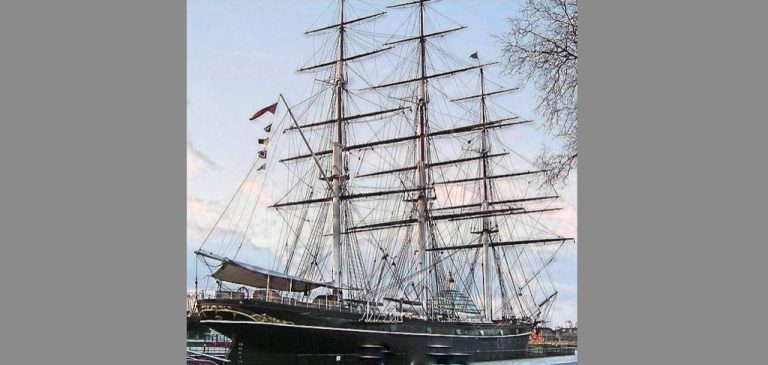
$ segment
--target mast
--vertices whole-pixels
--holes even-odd
[[[341,287],[343,278],[342,257],[341,224],[341,198],[344,172],[346,170],[343,165],[342,147],[344,142],[343,113],[343,95],[345,82],[343,74],[344,58],[344,0],[340,0],[340,6],[339,47],[338,57],[336,63],[335,84],[334,95],[336,102],[335,110],[336,124],[336,140],[332,145],[332,217],[333,235],[332,252],[333,268],[332,279],[337,287]],[[343,294],[340,289],[334,289],[334,292],[340,300]]]
[[[418,87],[418,99],[419,139],[419,159],[417,165],[417,186],[420,190],[417,200],[418,226],[417,230],[418,234],[419,254],[419,273],[420,289],[419,296],[423,304],[427,302],[427,285],[426,281],[429,276],[426,272],[427,266],[426,244],[427,240],[427,197],[426,192],[427,178],[426,174],[427,152],[426,146],[427,142],[426,124],[427,122],[427,102],[426,53],[426,39],[424,35],[424,0],[420,0],[419,5],[419,42],[420,56],[419,60],[420,72],[420,81]]]
[[[483,200],[481,204],[481,211],[486,213],[490,201],[489,196],[488,165],[488,141],[487,130],[485,127],[487,120],[484,81],[484,71],[482,67],[480,68],[481,104],[481,125],[483,125],[481,132],[481,152],[482,158],[481,160],[483,192]],[[485,316],[488,321],[492,321],[492,301],[490,283],[491,270],[490,265],[490,233],[489,218],[485,216],[482,219],[481,241],[483,250],[483,291],[485,310]]]
[[[431,250],[427,242],[431,242],[430,233],[430,222],[446,219],[483,218],[483,234],[482,239],[485,243],[484,256],[484,284],[485,312],[487,319],[491,318],[491,305],[489,283],[490,274],[489,217],[500,214],[529,214],[534,212],[518,208],[502,210],[489,210],[488,206],[492,199],[488,180],[499,178],[519,176],[540,172],[532,171],[494,176],[490,176],[487,159],[499,155],[490,156],[486,130],[526,123],[529,121],[501,122],[517,119],[516,117],[492,121],[488,121],[485,111],[485,95],[484,86],[480,95],[452,100],[458,102],[482,96],[483,112],[481,123],[438,131],[429,131],[429,108],[428,79],[446,77],[459,73],[475,69],[483,69],[484,64],[427,74],[427,38],[441,36],[466,28],[460,27],[425,34],[425,20],[426,2],[431,0],[416,0],[390,6],[388,8],[398,8],[410,6],[418,6],[418,35],[386,43],[385,45],[401,44],[412,41],[418,41],[418,59],[419,75],[415,78],[389,82],[364,89],[377,89],[397,86],[417,82],[416,118],[417,128],[416,135],[394,138],[361,145],[367,148],[376,145],[392,144],[410,140],[417,140],[417,159],[414,167],[409,166],[366,174],[362,176],[373,176],[415,170],[415,183],[419,193],[415,200],[417,217],[386,222],[358,225],[347,229],[350,231],[362,231],[401,227],[408,224],[416,223],[418,246],[417,266],[419,279],[417,294],[422,303],[427,303],[430,277],[430,262],[427,252]],[[483,177],[436,182],[429,183],[429,171],[440,164],[430,164],[429,149],[430,138],[446,134],[474,131],[481,130],[484,138],[481,154],[478,158],[453,160],[456,162],[483,159]],[[483,180],[484,194],[481,211],[467,213],[429,216],[428,197],[427,193],[432,184],[445,184],[466,182]],[[499,94],[512,90],[498,90],[492,94]],[[358,146],[348,146],[348,150]]]

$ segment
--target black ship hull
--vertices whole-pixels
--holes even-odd
[[[425,334],[379,331],[244,321],[214,320],[204,320],[203,323],[233,339],[234,345],[229,357],[233,363],[242,365],[307,363],[318,364],[332,363],[357,364],[366,359],[380,359],[386,364],[425,364],[436,358],[444,358],[450,356],[462,361],[478,361],[508,359],[522,356],[527,346],[529,333],[500,336],[470,336]]]
[[[426,364],[449,359],[454,363],[508,359],[524,356],[530,333],[530,325],[522,324],[458,323],[409,319],[389,322],[361,321],[361,314],[351,310],[339,310],[264,302],[227,300],[203,300],[199,303],[203,317],[201,323],[232,339],[233,345],[229,358],[233,364],[246,365],[269,364],[359,364],[363,363],[404,364]]]

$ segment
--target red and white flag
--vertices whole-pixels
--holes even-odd
[[[260,110],[255,113],[249,120],[253,121],[254,120],[259,117],[268,112],[275,114],[278,103],[277,102]]]

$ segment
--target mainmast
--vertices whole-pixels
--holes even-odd
[[[343,98],[345,83],[343,74],[344,68],[344,34],[345,30],[344,23],[344,0],[340,0],[340,17],[338,55],[336,66],[334,95],[336,103],[335,109],[336,129],[336,141],[332,143],[332,216],[333,236],[332,251],[333,269],[332,279],[339,288],[342,284],[343,275],[342,260],[341,221],[341,202],[342,186],[344,182],[345,168],[342,154],[344,139],[344,132],[343,121],[344,117],[343,104]],[[334,293],[341,299],[343,293],[338,289],[334,289]]]
[[[434,249],[427,246],[427,242],[431,242],[430,233],[430,221],[464,219],[474,217],[483,219],[484,265],[484,296],[486,304],[485,315],[490,320],[491,314],[489,280],[490,276],[489,217],[500,214],[517,214],[521,208],[488,210],[491,199],[489,189],[489,179],[536,173],[528,172],[497,176],[488,176],[488,159],[500,155],[488,155],[487,129],[505,127],[528,122],[526,121],[504,122],[516,119],[516,117],[488,122],[485,110],[484,88],[481,92],[483,108],[482,123],[434,132],[429,129],[429,105],[428,80],[432,78],[445,77],[469,70],[480,68],[482,73],[482,64],[430,74],[427,73],[427,38],[437,37],[466,28],[462,26],[456,28],[425,33],[425,13],[427,0],[415,0],[388,7],[397,8],[418,5],[418,35],[386,43],[384,45],[393,45],[413,41],[418,41],[418,76],[412,79],[396,81],[372,87],[374,89],[396,86],[417,81],[417,132],[413,139],[417,141],[417,158],[415,166],[371,173],[364,176],[374,176],[411,170],[415,170],[415,180],[418,193],[416,200],[416,218],[410,219],[351,227],[352,231],[360,231],[401,226],[412,222],[417,224],[419,285],[417,294],[422,303],[428,303],[429,274],[430,268],[428,252]],[[430,162],[429,151],[430,138],[447,134],[482,130],[483,142],[481,156],[444,162],[454,163],[477,160],[482,160],[483,171],[484,197],[480,211],[430,216],[428,202],[429,198],[427,192],[431,187],[428,170],[443,164]],[[458,183],[480,179],[458,180],[437,182],[432,184]],[[394,143],[411,139],[404,137],[378,143]]]
[[[427,280],[429,276],[426,271],[428,266],[427,261],[426,249],[427,235],[427,196],[426,191],[427,183],[426,166],[428,158],[427,153],[427,89],[426,66],[426,39],[424,35],[424,1],[421,0],[419,4],[419,46],[420,56],[419,60],[420,72],[420,78],[417,97],[419,128],[419,149],[417,167],[417,177],[416,182],[419,193],[417,200],[418,226],[419,270],[420,285],[419,296],[422,303],[427,303]]]

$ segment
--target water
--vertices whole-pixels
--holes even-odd
[[[560,365],[558,364],[566,365],[577,364],[577,354],[573,355],[549,357],[543,357],[524,359],[506,360],[472,363],[478,365]]]
[[[577,365],[577,355],[570,355],[566,356],[540,357],[535,358],[508,360],[504,360],[485,362],[472,362],[473,365]],[[276,359],[270,356],[266,356],[256,361],[259,363],[274,365],[282,364],[301,365],[308,365],[329,364],[334,365],[339,364],[329,359],[323,359],[323,361],[319,361],[315,359],[310,360],[302,357],[290,356],[290,360],[283,357]],[[357,361],[353,362],[342,362],[343,364],[358,363]]]

